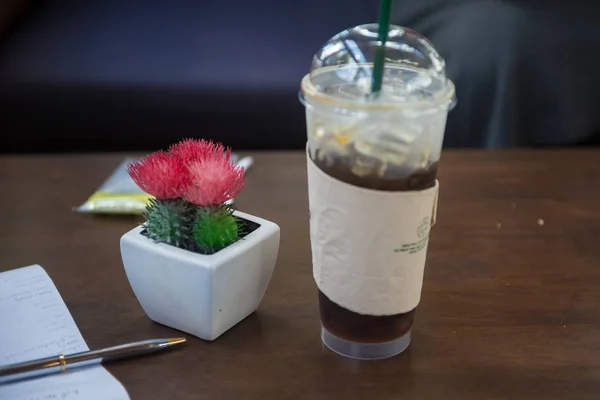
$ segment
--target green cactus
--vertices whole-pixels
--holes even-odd
[[[144,216],[146,220],[145,224],[146,232],[146,236],[155,241],[164,243],[185,249],[190,249],[193,245],[193,239],[191,233],[191,227],[193,220],[193,209],[188,202],[180,199],[161,200],[151,199],[148,205]]]
[[[192,229],[193,238],[201,253],[212,254],[230,245],[240,239],[241,229],[238,219],[233,214],[233,210],[226,206],[213,206],[209,207],[203,207],[199,208],[194,221]]]

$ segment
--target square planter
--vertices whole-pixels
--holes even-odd
[[[280,237],[280,229],[275,223],[240,212],[234,211],[236,217],[260,224],[258,228],[237,242],[211,255],[204,255],[154,241],[141,234],[143,227],[139,226],[122,236],[120,242],[122,258],[126,274],[134,293],[148,317],[155,322],[180,330],[206,340],[213,340],[254,312],[258,307],[270,281],[278,253]]]

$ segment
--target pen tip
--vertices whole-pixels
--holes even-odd
[[[175,345],[187,342],[185,338],[169,338],[168,341],[169,346]]]

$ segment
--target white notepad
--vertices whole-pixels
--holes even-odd
[[[0,365],[12,364],[60,354],[67,354],[89,350],[81,334],[53,282],[42,267],[35,265],[0,273]],[[129,397],[124,387],[102,365],[86,368],[75,369],[69,372],[18,382],[0,385],[0,400],[79,400],[128,400]]]

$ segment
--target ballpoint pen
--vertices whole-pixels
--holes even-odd
[[[185,342],[186,338],[166,338],[164,339],[153,339],[115,346],[97,350],[88,351],[66,355],[58,355],[40,359],[4,366],[0,366],[0,385],[6,383],[26,379],[64,372],[70,369],[104,363],[102,362],[143,355],[166,349]]]

